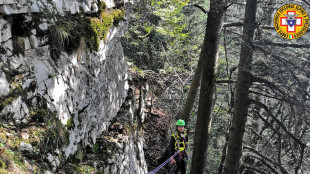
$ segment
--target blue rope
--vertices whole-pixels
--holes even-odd
[[[155,169],[148,174],[155,174],[157,172],[163,167],[170,161],[171,161],[172,158],[176,156],[179,152],[178,150],[177,152],[164,162]]]

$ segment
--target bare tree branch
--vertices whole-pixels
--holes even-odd
[[[293,95],[289,95],[289,93],[285,91],[284,91],[279,87],[271,82],[267,80],[262,78],[256,77],[252,75],[252,78],[253,82],[259,82],[264,84],[271,89],[275,90],[281,93],[281,95],[279,95],[283,98],[279,99],[279,100],[287,102],[293,105],[299,106],[303,106],[304,108],[308,108],[309,110],[309,106],[306,106],[296,98],[297,97]]]
[[[234,80],[216,80],[216,83],[220,84],[221,83],[236,83],[236,81]]]
[[[260,82],[265,84],[269,87],[274,89],[278,91],[282,94],[285,95],[286,93],[276,85],[273,83],[265,79],[258,77],[256,77],[252,75],[252,78],[253,82]]]
[[[232,7],[233,3],[231,3],[225,7],[224,6],[224,10],[227,10],[231,5]]]
[[[280,164],[275,162],[276,161],[273,161],[267,157],[265,157],[265,156],[254,149],[250,147],[246,146],[243,148],[246,149],[256,154],[257,155],[263,159],[259,159],[263,162],[264,160],[269,162],[270,163],[275,165],[279,167],[281,172],[284,174],[289,174],[285,168]],[[275,173],[279,173],[276,170],[269,165],[268,165],[264,164]]]
[[[305,0],[302,0],[303,2],[310,6],[310,3]]]
[[[279,135],[280,135],[282,134],[278,131],[280,130],[278,130],[275,128],[274,128],[272,124],[260,114],[258,114],[260,113],[256,111],[255,113],[256,113],[259,118],[263,121],[264,121],[264,123],[270,127],[271,130],[272,128],[272,132],[273,131]]]
[[[259,27],[262,29],[274,30],[276,28],[274,26],[264,25]]]
[[[233,22],[231,23],[225,23],[224,22],[223,27],[239,27],[243,26],[243,22]]]
[[[256,158],[257,159],[258,159],[264,163],[271,171],[272,169],[272,172],[278,174],[277,170],[273,168],[270,164],[277,166],[278,166],[280,165],[276,162],[265,156],[259,152],[252,148],[248,146],[247,146],[242,147],[246,150],[247,150],[255,154],[256,156],[252,156],[251,154],[251,156]],[[256,157],[257,155],[259,157]]]
[[[266,105],[260,102],[255,100],[249,99],[249,102],[256,105],[257,106],[264,109],[268,114],[268,115],[272,117],[272,119],[278,123],[278,124],[283,130],[286,134],[298,143],[301,147],[302,148],[306,147],[308,146],[304,143],[290,132],[282,123],[282,122],[275,117]]]
[[[298,173],[298,170],[300,170],[303,160],[304,155],[304,151],[306,147],[301,147],[300,152],[299,161],[298,159],[297,167],[295,169],[295,173]]]
[[[283,47],[301,48],[310,48],[310,44],[296,44],[288,43],[276,42],[272,42],[268,40],[262,40],[257,42],[254,44],[259,45],[269,45]]]
[[[278,134],[278,158],[277,156],[279,165],[282,165],[281,154],[282,149],[281,134]]]
[[[197,4],[194,4],[193,6],[198,8],[204,12],[206,15],[208,13],[204,8]]]
[[[250,93],[251,93],[263,96],[274,99],[281,101],[283,101],[295,106],[299,106],[298,103],[295,103],[285,98],[281,98],[274,96],[265,94],[251,90],[250,89]]]
[[[233,22],[229,23],[224,23],[223,27],[242,27],[243,26],[243,22]],[[264,25],[260,26],[261,30],[262,29],[274,30],[275,29],[274,26]],[[308,29],[307,32],[309,32]]]
[[[268,51],[264,48],[262,46],[256,45],[255,44],[255,49],[256,49],[265,54],[266,56],[269,55],[275,58],[280,61],[288,64],[292,66],[297,69],[306,73],[309,73],[310,71],[308,71],[297,66],[293,63],[289,61],[288,61],[281,57],[274,54],[271,53],[273,52]]]
[[[251,171],[255,171],[255,173],[258,172],[256,173],[268,174],[268,173],[255,167],[247,165],[243,165],[242,167],[246,169],[249,169]]]

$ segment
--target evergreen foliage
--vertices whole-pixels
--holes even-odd
[[[130,26],[123,39],[125,56],[136,65],[139,69],[148,69],[156,71],[160,69],[164,69],[169,72],[181,72],[185,69],[189,70],[193,66],[192,59],[191,54],[195,54],[198,49],[196,45],[191,45],[191,31],[188,29],[189,25],[186,14],[184,13],[189,3],[189,0],[173,1],[162,1],[148,0],[142,2],[135,8],[133,13],[130,14]]]

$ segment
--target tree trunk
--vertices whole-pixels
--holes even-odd
[[[247,0],[246,8],[245,13],[245,20],[243,30],[243,35],[241,49],[237,81],[236,86],[236,92],[234,106],[234,110],[232,122],[232,126],[230,132],[228,149],[226,161],[224,171],[225,174],[238,174],[239,162],[242,152],[242,142],[243,136],[245,129],[245,124],[247,119],[249,102],[248,98],[249,96],[249,90],[251,83],[251,75],[250,73],[252,64],[253,50],[253,39],[254,31],[256,27],[256,21],[257,0]]]
[[[224,0],[210,0],[210,10],[208,14],[207,24],[206,28],[206,32],[201,53],[201,58],[203,62],[203,68],[201,80],[201,86],[199,104],[194,141],[194,147],[192,160],[191,167],[191,174],[200,174],[204,173],[204,168],[206,164],[207,159],[208,137],[209,132],[211,125],[211,115],[213,103],[213,99],[215,84],[215,75],[216,63],[217,55],[219,47],[220,34],[223,22],[224,4]]]
[[[229,136],[229,132],[228,129],[225,137],[225,144],[222,150],[222,155],[220,165],[219,167],[218,174],[222,174],[223,173],[224,163],[226,158],[227,152],[228,141],[230,140],[228,140]]]
[[[190,90],[187,97],[186,102],[183,109],[181,119],[183,119],[185,122],[187,124],[189,120],[191,112],[195,102],[196,98],[200,85],[202,69],[202,61],[203,57],[201,53],[196,70],[194,74],[194,75],[190,88]]]

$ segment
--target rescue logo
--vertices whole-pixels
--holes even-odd
[[[308,15],[304,9],[298,5],[294,4],[285,4],[287,5],[283,5],[280,9],[278,9],[274,17],[274,25],[275,29],[279,35],[287,39],[296,39],[302,36],[307,31],[309,24],[309,19]]]

